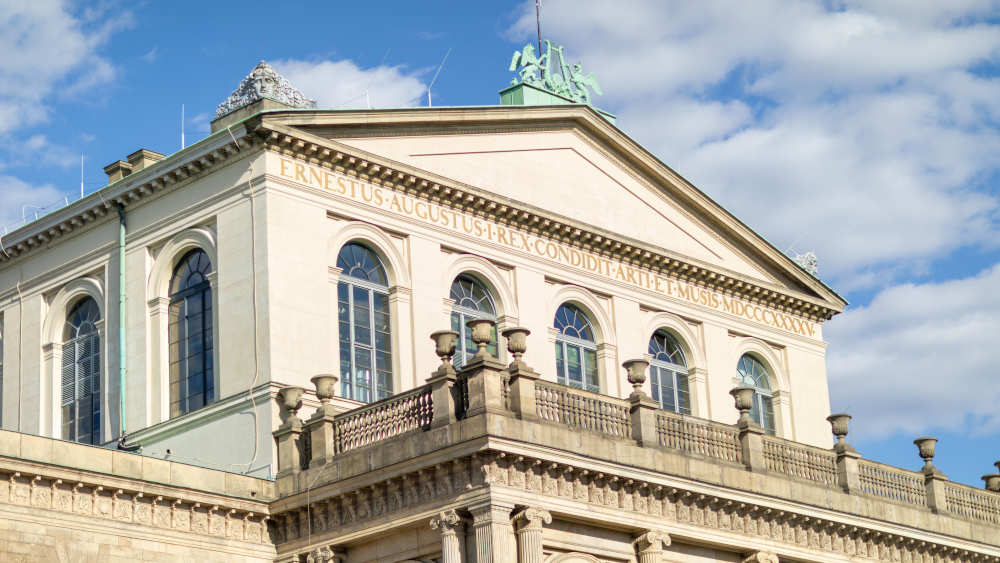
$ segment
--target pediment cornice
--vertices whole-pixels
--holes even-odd
[[[259,125],[251,126],[266,149],[377,185],[526,231],[680,280],[817,321],[827,320],[843,310],[843,301],[828,299],[760,280],[627,237],[460,182],[341,143],[284,123],[283,115],[265,114]]]

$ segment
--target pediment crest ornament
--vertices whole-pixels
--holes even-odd
[[[216,116],[218,118],[265,98],[273,100],[295,108],[317,108],[316,101],[305,97],[303,93],[294,87],[286,78],[279,74],[269,65],[264,61],[260,61],[256,67],[245,77],[227,99],[218,106]]]

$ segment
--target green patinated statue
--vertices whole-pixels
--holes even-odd
[[[583,74],[581,63],[570,65],[566,63],[562,46],[555,46],[548,40],[544,40],[546,51],[542,56],[536,56],[534,46],[529,43],[522,50],[514,52],[509,68],[510,72],[518,72],[521,83],[543,89],[560,96],[582,103],[589,104],[591,100],[590,90],[599,95],[604,95],[593,73]],[[518,78],[513,78],[511,84],[518,85]],[[556,66],[556,71],[551,70],[554,62]]]

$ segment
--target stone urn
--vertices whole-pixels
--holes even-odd
[[[923,459],[925,463],[922,469],[923,472],[936,472],[936,467],[931,463],[935,455],[935,446],[938,439],[931,437],[921,437],[914,440],[914,444],[918,447],[919,456]]]
[[[471,340],[478,346],[478,350],[473,359],[489,359],[492,357],[486,349],[492,338],[492,332],[496,322],[490,319],[474,319],[467,322],[465,325],[471,329]]]
[[[310,378],[316,389],[316,395],[322,405],[326,405],[334,395],[334,387],[339,379],[336,375],[330,374],[320,374]]]
[[[295,417],[302,404],[302,397],[305,392],[303,388],[295,386],[288,386],[279,390],[277,394],[277,400],[283,411],[287,413],[289,417]]]
[[[627,360],[622,364],[627,371],[627,380],[633,387],[635,393],[642,393],[641,388],[647,378],[646,371],[650,364],[649,361],[640,358]]]
[[[458,332],[450,330],[441,330],[431,333],[430,338],[435,342],[435,352],[442,362],[440,367],[438,368],[438,372],[449,372],[454,370],[452,363],[452,359],[456,351],[456,346],[459,336]]]
[[[982,476],[983,481],[985,482],[985,486],[986,490],[1000,493],[1000,473],[996,474],[991,474]]]
[[[513,358],[511,366],[523,366],[522,356],[526,351],[527,338],[530,334],[530,330],[524,327],[514,327],[506,329],[502,332],[502,336],[507,340],[507,349]]]
[[[745,386],[739,386],[730,390],[730,394],[734,399],[736,408],[740,414],[738,423],[751,422],[750,414],[753,404],[753,397],[755,392],[753,387]]]
[[[848,433],[848,424],[852,417],[848,414],[844,413],[836,413],[827,417],[827,421],[831,424],[832,433],[837,439],[834,449],[839,450],[853,450],[845,440]]]

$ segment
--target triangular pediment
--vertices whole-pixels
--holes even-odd
[[[563,107],[531,112],[540,108],[450,108],[443,110],[408,110],[392,112],[315,112],[281,115],[282,125],[421,171],[425,171],[526,206],[596,228],[740,278],[808,296],[836,310],[843,309],[843,300],[690,184],[587,107]]]

